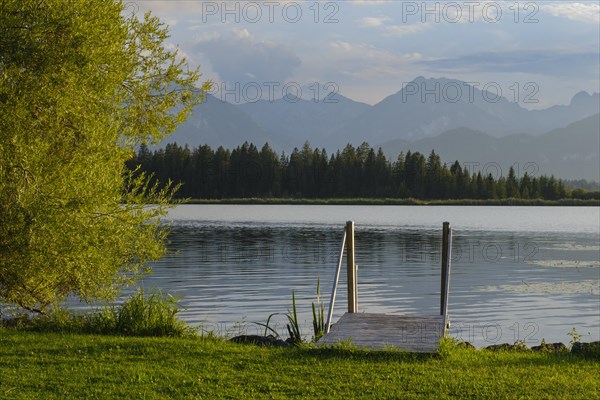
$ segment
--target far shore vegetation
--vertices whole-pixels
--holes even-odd
[[[575,199],[545,200],[539,199],[517,199],[513,198],[505,199],[458,199],[436,200],[423,200],[410,198],[406,199],[392,198],[342,198],[320,199],[292,198],[229,198],[225,199],[191,199],[183,200],[180,204],[205,204],[262,205],[370,205],[383,205],[381,206],[400,205],[441,206],[593,206],[597,207],[600,206],[600,199],[587,199],[589,200]]]
[[[191,148],[173,143],[152,151],[146,146],[142,145],[133,159],[128,161],[129,169],[152,176],[152,182],[161,186],[172,182],[182,185],[174,197],[178,199],[206,199],[192,201],[197,203],[217,201],[222,203],[307,204],[374,204],[488,205],[600,205],[600,191],[582,189],[582,182],[565,180],[536,173],[535,165],[518,172],[512,167],[503,173],[498,167],[493,172],[473,170],[472,165],[462,165],[458,160],[450,165],[444,163],[433,149],[428,156],[415,152],[401,153],[394,162],[387,159],[381,148],[375,150],[367,142],[355,147],[349,144],[342,150],[330,155],[323,149],[313,149],[308,142],[300,149],[295,148],[290,154],[278,154],[267,144],[259,148],[247,142],[232,150],[221,147],[214,149],[207,145]]]

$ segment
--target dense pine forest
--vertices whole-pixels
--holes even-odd
[[[428,200],[443,199],[501,199],[510,198],[556,200],[565,198],[598,199],[600,193],[566,189],[563,181],[552,176],[530,176],[526,173],[519,177],[511,166],[506,176],[486,174],[463,167],[457,160],[449,166],[441,161],[440,156],[433,151],[427,156],[417,152],[402,153],[393,161],[387,160],[381,148],[375,150],[366,143],[356,147],[349,144],[342,150],[330,155],[325,150],[314,149],[307,143],[300,149],[295,148],[290,155],[275,153],[267,143],[260,149],[253,144],[245,143],[231,151],[222,147],[215,150],[206,145],[191,149],[173,143],[153,152],[146,146],[141,146],[137,154],[128,164],[130,168],[150,173],[160,182],[172,181],[183,184],[177,194],[178,198],[217,199],[261,197],[277,198],[411,198]]]

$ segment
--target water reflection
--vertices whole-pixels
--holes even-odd
[[[264,322],[272,312],[285,313],[291,306],[291,293],[294,288],[305,335],[311,334],[311,302],[315,300],[317,279],[321,282],[323,298],[328,302],[342,236],[343,225],[301,225],[217,222],[175,219],[169,245],[172,254],[153,265],[154,273],[143,280],[146,287],[155,286],[182,297],[183,316],[193,324],[230,334],[235,331],[263,331],[254,322]],[[575,326],[580,333],[591,334],[583,339],[598,340],[600,331],[598,291],[574,290],[578,282],[587,285],[599,279],[598,235],[586,233],[544,232],[478,231],[462,230],[455,224],[450,300],[449,305],[453,335],[474,342],[479,346],[517,339],[537,343],[542,339],[568,342],[567,332]],[[440,267],[440,231],[432,228],[407,229],[370,225],[356,227],[356,261],[358,265],[359,311],[370,312],[433,314],[439,313]],[[334,318],[339,318],[346,309],[345,272],[343,267]],[[551,265],[550,260],[561,260],[577,264],[589,263],[587,268],[558,268]],[[557,289],[561,283],[572,289],[564,292],[540,290],[549,285]],[[285,329],[284,316],[278,316],[273,320],[282,333]],[[532,290],[513,290],[520,285],[528,285]]]

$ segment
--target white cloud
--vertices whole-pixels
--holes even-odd
[[[258,41],[247,28],[234,28],[225,34],[211,33],[205,33],[196,37],[188,52],[204,62],[208,61],[224,80],[228,82],[246,82],[250,80],[264,82],[283,82],[292,75],[294,70],[301,65],[301,60],[295,53],[283,45],[264,40]]]
[[[177,44],[169,42],[166,42],[164,48],[172,52],[176,52],[178,60],[185,59],[183,58],[188,59],[190,58],[188,54],[177,45]]]
[[[353,52],[354,48],[350,43],[343,41],[335,41],[330,43],[330,45],[333,49],[337,50],[341,50],[347,53]]]
[[[541,9],[555,16],[564,17],[572,20],[589,23],[600,23],[600,4],[582,3],[577,2],[573,3],[557,2],[553,4],[547,3],[541,5]]]
[[[162,16],[160,17],[177,15],[186,16],[193,14],[201,13],[204,0],[192,1],[171,1],[157,0],[155,1],[130,1],[125,3],[125,7],[128,8],[135,9],[139,14],[143,15],[145,12],[150,11],[155,15]]]
[[[237,24],[231,15],[224,20],[220,14],[204,16],[202,7],[210,3],[220,6],[230,0],[182,0],[148,1],[141,0],[130,4],[141,14],[148,10],[171,25],[171,42],[180,44],[187,53],[179,52],[193,64],[200,64],[205,77],[218,81],[275,81],[322,82],[333,81],[339,84],[341,91],[361,97],[363,91],[368,92],[368,98],[376,100],[397,87],[394,83],[439,71],[449,71],[449,75],[469,80],[488,72],[493,80],[495,75],[515,77],[515,81],[524,82],[519,74],[528,73],[536,79],[560,76],[555,84],[548,78],[544,89],[550,98],[570,87],[598,91],[598,27],[600,23],[600,6],[598,1],[519,1],[521,24],[513,24],[515,0],[507,0],[467,2],[457,1],[463,12],[458,24],[447,22],[454,19],[453,8],[443,6],[454,2],[439,2],[442,11],[440,23],[434,23],[435,15],[402,15],[402,0],[331,0],[339,6],[334,17],[340,20],[335,24],[313,23],[315,1],[290,0],[302,5],[303,19],[293,25],[281,17],[284,0],[274,0],[281,5],[275,8],[275,23],[269,23],[267,8],[263,5],[263,18],[254,24],[243,19]],[[503,10],[502,23],[493,24],[483,18],[483,8],[491,2]],[[547,48],[554,52],[563,49],[560,54],[565,60],[543,58],[539,50]],[[477,58],[468,55],[489,52],[491,48],[503,54],[495,59]],[[329,0],[319,1],[321,21],[333,10],[323,8]],[[527,16],[537,18],[541,23],[527,25],[521,22]],[[565,56],[565,49],[587,55],[583,57]],[[530,15],[533,8],[523,9],[527,3],[539,7],[539,12]],[[561,31],[552,24],[558,21],[570,29]],[[475,4],[472,19],[467,8],[467,4]],[[492,17],[495,9],[491,7],[487,13]],[[231,0],[243,5],[247,0]],[[425,1],[414,1],[421,8]],[[526,56],[532,52],[539,60]],[[592,80],[588,71],[597,73]]]
[[[193,42],[194,43],[196,44],[201,43],[214,41],[219,39],[222,36],[217,32],[202,32],[194,37]]]
[[[343,41],[334,41],[329,44],[329,51],[327,57],[333,63],[340,65],[340,73],[346,76],[354,79],[367,80],[377,80],[387,78],[393,78],[405,75],[414,61],[418,61],[422,59],[422,55],[418,53],[413,53],[399,54],[386,51],[364,43],[351,43]]]
[[[598,76],[598,55],[597,51],[578,52],[557,50],[555,47],[543,50],[529,50],[481,52],[447,58],[430,59],[419,63],[427,66],[431,69],[440,72],[459,72],[482,73],[486,72],[541,75],[560,77],[564,79],[574,76],[594,78]]]
[[[138,0],[124,2],[125,14],[135,14],[142,16],[149,11],[154,15],[160,17],[163,21],[167,21],[169,26],[174,26],[178,24],[183,20],[200,16],[206,21],[215,22],[230,21],[236,18],[243,19],[246,7],[249,7],[252,16],[258,6],[263,16],[263,20],[268,20],[269,10],[274,10],[281,15],[281,8],[287,3],[292,3],[305,4],[305,0],[278,0],[274,1],[270,0],[195,0],[152,0],[150,1]]]
[[[391,25],[383,27],[384,36],[393,37],[399,37],[403,36],[412,35],[421,32],[430,28],[432,24],[420,23],[415,24],[397,25]]]
[[[250,33],[246,28],[242,29],[234,28],[232,31],[234,35],[236,38],[241,40],[248,39],[252,39],[252,37]]]
[[[360,26],[363,27],[379,27],[383,25],[385,21],[389,20],[389,18],[387,17],[365,17],[360,20]]]
[[[375,5],[388,3],[391,1],[389,0],[351,0],[352,3],[360,5]]]
[[[168,27],[172,27],[176,26],[179,22],[179,20],[175,19],[169,19],[164,21],[167,25]]]

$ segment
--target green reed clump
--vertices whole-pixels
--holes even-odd
[[[313,301],[312,305],[313,325],[314,337],[315,342],[319,340],[323,336],[325,332],[324,307],[321,297],[320,282],[320,277],[317,280],[317,292],[316,307]]]
[[[188,326],[186,322],[177,317],[179,310],[177,299],[170,294],[165,294],[160,291],[148,293],[141,289],[118,305],[108,305],[85,314],[78,314],[59,306],[54,306],[47,315],[35,317],[28,317],[20,316],[17,324],[12,324],[18,329],[54,332],[89,333],[110,334],[133,336],[173,336],[177,337],[193,335],[195,332],[195,328]]]
[[[318,277],[317,282],[317,290],[316,305],[314,301],[312,304],[313,326],[314,336],[312,341],[317,342],[325,333],[324,304],[321,299],[320,280]],[[292,309],[287,311],[285,315],[288,321],[286,326],[289,336],[288,341],[296,345],[304,343],[302,336],[297,313],[297,308],[294,289],[292,289]],[[270,333],[274,333],[275,337],[279,337],[278,332],[270,326],[270,322],[273,317],[281,313],[273,313],[268,316],[266,323],[254,322],[255,324],[265,328],[264,333],[265,336]]]
[[[183,336],[192,332],[192,328],[188,327],[187,323],[176,316],[179,311],[177,299],[170,294],[164,294],[160,291],[151,293],[147,295],[144,290],[140,289],[120,306],[106,309],[95,315],[93,327],[101,329],[113,329],[115,333],[138,336]]]
[[[291,342],[294,344],[301,344],[303,340],[301,334],[300,327],[297,315],[297,311],[295,297],[295,293],[292,289],[292,311],[288,310],[287,316],[288,320],[287,329],[290,336]]]

